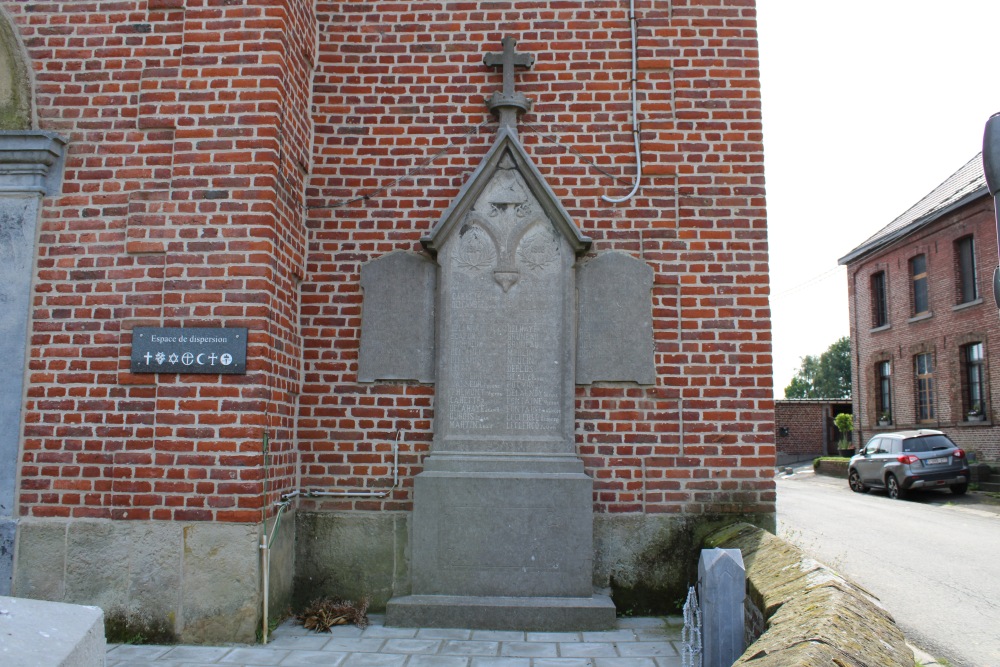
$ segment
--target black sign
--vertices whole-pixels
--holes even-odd
[[[133,331],[131,362],[130,371],[134,373],[236,374],[246,374],[247,328],[167,328],[137,327]]]

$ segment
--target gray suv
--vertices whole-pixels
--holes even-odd
[[[872,438],[861,452],[851,458],[849,465],[849,484],[852,491],[864,493],[873,488],[885,489],[890,498],[901,498],[907,490],[949,487],[952,492],[959,495],[966,493],[970,476],[966,454],[940,431],[923,429],[880,434]]]

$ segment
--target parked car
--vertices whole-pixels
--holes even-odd
[[[886,490],[890,498],[901,498],[907,490],[947,487],[958,496],[967,492],[970,475],[968,462],[964,451],[956,445],[943,432],[927,429],[882,433],[873,437],[859,453],[852,457],[849,464],[848,479],[850,487],[855,492],[864,493],[873,488]]]

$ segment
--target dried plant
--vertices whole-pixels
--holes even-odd
[[[325,632],[335,625],[353,623],[358,627],[364,629],[368,624],[367,609],[371,600],[366,597],[356,604],[351,601],[327,597],[313,600],[296,618],[305,628],[319,632]]]

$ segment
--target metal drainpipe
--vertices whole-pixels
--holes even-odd
[[[265,525],[259,547],[261,551],[261,566],[263,574],[263,614],[262,643],[267,645],[268,637],[269,572],[270,564],[270,550],[278,531],[282,514],[290,505],[292,500],[297,497],[359,497],[382,498],[388,496],[396,487],[398,483],[398,444],[402,434],[402,430],[397,430],[395,439],[393,443],[392,486],[383,491],[325,491],[295,490],[281,496],[280,501],[276,504],[278,508],[274,523],[269,536]]]
[[[392,486],[387,489],[380,491],[361,490],[337,491],[297,490],[281,496],[281,501],[285,502],[297,496],[310,497],[357,497],[380,498],[388,496],[396,487],[398,483],[398,445],[403,433],[402,430],[397,430],[395,439],[393,443]]]
[[[854,334],[852,337],[855,342],[854,346],[855,352],[856,370],[857,378],[853,377],[854,373],[852,371],[852,395],[853,393],[853,385],[856,379],[858,389],[857,394],[857,400],[858,414],[854,415],[858,437],[857,452],[861,448],[864,439],[862,422],[863,412],[862,404],[863,398],[863,391],[861,391],[862,375],[863,371],[861,363],[860,344],[860,337],[858,325],[857,290],[857,277],[860,267],[853,272],[851,280],[853,287]]]
[[[269,536],[265,525],[261,540],[260,549],[261,549],[263,580],[263,605],[262,614],[263,618],[262,635],[262,643],[267,645],[269,625],[268,617],[269,595],[269,580],[270,552],[271,546],[277,534],[282,513],[290,505],[290,501],[285,501],[278,504],[278,510]]]
[[[631,199],[638,192],[642,171],[642,165],[640,131],[640,127],[638,119],[637,96],[637,23],[634,4],[634,0],[630,0],[629,15],[631,34],[631,96],[632,130],[636,159],[636,174],[632,190],[622,198],[612,198],[602,194],[601,198],[608,203],[617,204],[623,203]]]
[[[262,613],[262,644],[266,645],[268,641],[268,625],[269,621],[268,617],[269,595],[269,551],[266,526],[266,521],[261,536],[260,548],[261,552],[261,563],[263,586]]]

